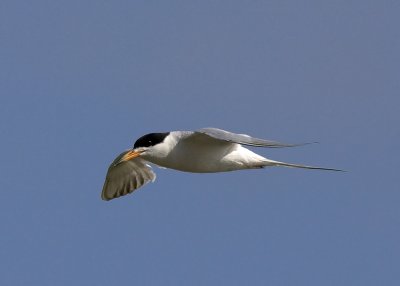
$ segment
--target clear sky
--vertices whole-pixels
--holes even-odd
[[[0,191],[0,285],[340,285],[400,285],[400,200],[399,177],[400,3],[395,1],[35,1],[2,0],[0,6]],[[150,132],[174,130],[191,130],[209,126],[290,143],[317,141],[321,143],[292,149],[256,149],[258,153],[273,159],[349,170],[343,173],[278,168],[217,174],[191,174],[156,168],[157,180],[129,196],[108,202],[99,199],[108,165],[121,151],[130,147],[139,136]]]

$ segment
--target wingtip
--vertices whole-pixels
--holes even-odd
[[[109,201],[113,198],[109,198],[105,196],[102,194],[101,195],[101,199],[104,201]]]
[[[106,180],[103,187],[101,194],[101,199],[104,201],[108,201],[112,199],[114,198],[112,197],[107,196],[106,190],[107,190],[108,181]]]
[[[307,145],[320,144],[320,142],[316,141],[312,142],[307,142],[294,145],[297,146],[303,146]]]

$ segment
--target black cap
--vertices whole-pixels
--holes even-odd
[[[163,142],[166,137],[170,134],[170,132],[167,132],[163,133],[150,133],[143,136],[136,140],[136,141],[134,144],[134,148],[143,147],[148,147],[156,145]]]

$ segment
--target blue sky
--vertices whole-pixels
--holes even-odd
[[[0,118],[1,190],[0,285],[336,285],[399,285],[400,200],[398,177],[400,59],[399,4],[394,1],[17,1],[2,0],[0,6]],[[129,196],[109,202],[101,201],[100,194],[107,168],[114,157],[145,133],[172,130],[194,130],[208,125],[267,139],[294,142],[319,141],[314,145],[281,150],[258,149],[258,153],[276,160],[347,169],[347,174],[279,168],[216,174],[191,174],[156,168],[157,180]]]

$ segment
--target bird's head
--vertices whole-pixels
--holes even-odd
[[[125,154],[119,161],[117,164],[127,161],[139,156],[146,157],[158,156],[162,155],[163,151],[163,145],[165,138],[171,133],[166,132],[164,133],[150,133],[143,136],[136,140],[132,149]]]

